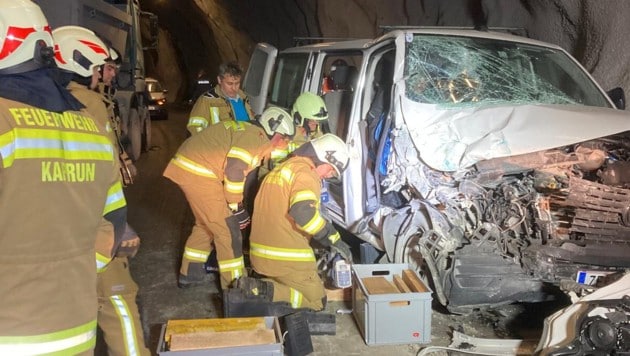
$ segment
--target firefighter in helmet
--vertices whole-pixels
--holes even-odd
[[[0,118],[1,164],[0,169],[0,264],[0,283],[4,289],[0,314],[0,355],[30,354],[91,354],[95,344],[97,311],[96,278],[94,257],[95,231],[102,218],[111,222],[114,229],[121,231],[125,227],[126,207],[119,178],[117,160],[105,126],[56,80],[54,65],[53,39],[49,25],[39,6],[28,0],[0,0]],[[32,207],[37,207],[39,214],[33,215]]]
[[[110,355],[151,355],[144,343],[143,333],[136,301],[138,287],[131,277],[127,256],[135,254],[139,245],[139,237],[127,223],[124,231],[117,236],[112,224],[103,219],[96,234],[96,262],[98,301],[98,311],[97,322],[102,331]],[[91,30],[76,26],[62,26],[52,32],[55,43],[55,60],[60,71],[71,79],[67,87],[75,97],[85,105],[87,110],[93,114],[109,131],[111,141],[119,154],[118,141],[112,127],[108,110],[101,94],[95,91],[101,78],[102,68],[111,57],[110,50]]]
[[[269,161],[264,164],[258,174],[258,179],[261,180],[274,167],[296,149],[303,144],[315,138],[322,136],[323,132],[321,123],[325,122],[328,118],[328,114],[325,103],[321,97],[311,92],[304,92],[297,98],[292,107],[291,114],[295,127],[296,132],[293,141],[284,149],[277,149],[272,152]]]
[[[320,194],[321,180],[340,176],[348,164],[349,154],[345,143],[338,137],[332,134],[325,134],[302,145],[290,155],[288,159],[276,167],[264,179],[256,197],[250,237],[250,258],[253,269],[266,278],[241,277],[237,282],[237,288],[244,290],[245,295],[258,301],[271,302],[288,302],[294,308],[310,308],[316,310],[324,309],[326,302],[324,285],[318,274],[315,255],[310,243],[312,239],[339,254],[350,262],[352,258],[349,246],[343,241],[331,222],[326,220],[320,213]]]
[[[326,106],[322,98],[314,93],[308,92],[303,92],[296,100],[292,108],[292,114],[296,128],[296,134],[293,142],[296,148],[306,142],[323,135],[322,125],[321,124],[328,119],[328,114]]]
[[[273,149],[285,147],[294,135],[294,127],[289,117],[268,117],[262,116],[260,123],[260,127],[249,122],[225,121],[208,127],[184,141],[164,172],[165,176],[180,186],[188,201],[195,218],[195,225],[185,245],[178,283],[180,287],[198,285],[208,281],[204,266],[211,252],[213,243],[216,251],[222,288],[227,288],[234,279],[244,275],[245,269],[242,251],[242,239],[241,230],[249,225],[250,217],[243,205],[243,198],[245,179],[249,172],[258,167],[264,157],[268,156]]]

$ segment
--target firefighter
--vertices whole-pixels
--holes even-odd
[[[92,354],[95,345],[97,305],[94,251],[96,229],[103,217],[112,223],[115,231],[125,230],[126,205],[118,175],[118,163],[106,128],[64,87],[56,82],[50,66],[54,65],[52,35],[46,19],[38,5],[28,0],[0,0],[0,89],[0,193],[0,283],[3,289],[0,311],[0,355],[32,354]]]
[[[110,356],[121,355],[151,355],[145,345],[136,300],[138,288],[130,275],[127,256],[135,254],[139,245],[139,238],[133,229],[127,224],[123,234],[117,239],[109,221],[102,220],[97,233],[96,244],[97,287],[98,297],[98,325],[102,331]],[[111,127],[110,117],[101,94],[94,91],[102,74],[101,67],[112,60],[110,49],[90,30],[76,26],[62,26],[52,32],[55,45],[55,60],[62,74],[71,78],[68,88],[75,97],[104,125]],[[119,156],[117,136],[112,132],[110,138]]]
[[[267,278],[261,280],[245,276],[238,280],[237,287],[243,289],[246,296],[265,302],[289,302],[293,308],[310,308],[316,310],[324,309],[326,303],[324,286],[318,274],[315,255],[310,243],[312,239],[338,253],[348,261],[352,260],[349,246],[343,241],[331,222],[323,218],[320,212],[320,194],[321,180],[340,176],[348,164],[349,154],[345,143],[334,134],[326,134],[301,146],[284,161],[266,176],[256,197],[250,237],[250,258],[253,270]]]
[[[99,72],[101,76],[96,88],[92,88],[103,96],[102,98],[105,103],[108,113],[109,119],[117,139],[116,143],[119,151],[119,156],[122,170],[121,171],[124,186],[132,184],[134,179],[137,175],[137,169],[129,156],[125,150],[121,140],[122,134],[120,112],[118,106],[118,102],[115,97],[116,93],[116,76],[122,60],[118,51],[112,47],[109,47],[109,56],[106,60],[106,63],[101,66]]]
[[[292,114],[296,128],[296,134],[293,142],[296,148],[300,146],[304,143],[323,135],[323,131],[320,124],[328,119],[328,114],[326,106],[323,99],[319,96],[310,92],[303,92],[296,100],[292,108]]]
[[[217,79],[218,83],[213,89],[206,92],[197,99],[190,113],[187,129],[190,134],[194,135],[211,125],[224,121],[250,121],[254,120],[254,115],[247,96],[240,88],[241,80],[243,73],[242,68],[235,62],[228,62],[220,65]]]
[[[268,172],[275,166],[301,145],[315,138],[323,135],[323,131],[319,122],[327,121],[328,117],[326,106],[322,98],[317,95],[310,92],[304,92],[297,98],[292,107],[291,115],[294,121],[296,133],[293,139],[285,149],[277,149],[272,152],[269,160],[261,168],[258,173],[258,180],[261,181]]]
[[[210,126],[183,142],[175,156],[168,165],[164,173],[167,178],[178,184],[185,194],[195,218],[195,225],[186,243],[183,255],[178,284],[182,288],[203,283],[206,275],[204,265],[212,249],[211,243],[215,245],[222,288],[227,288],[233,280],[243,275],[245,266],[242,251],[242,236],[240,230],[249,226],[249,215],[243,205],[243,195],[245,178],[273,149],[285,147],[294,133],[294,127],[289,116],[276,117],[262,115],[259,126],[247,122],[235,121],[224,121],[219,124]]]

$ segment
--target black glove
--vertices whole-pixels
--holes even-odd
[[[335,243],[331,245],[331,252],[337,253],[348,262],[353,262],[350,246],[340,239],[335,242]]]
[[[239,206],[239,208],[235,211],[233,211],[233,215],[236,219],[238,222],[240,229],[242,230],[248,227],[251,221],[251,219],[248,212],[247,211],[243,206]]]

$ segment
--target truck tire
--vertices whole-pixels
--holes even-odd
[[[149,116],[148,111],[145,110],[145,112],[144,129],[142,133],[142,150],[143,152],[147,152],[150,150],[152,141],[152,122]]]
[[[129,146],[127,152],[130,157],[134,162],[138,160],[141,154],[142,142],[142,128],[140,124],[140,119],[137,108],[132,108],[129,112],[129,130],[128,134],[129,140]]]

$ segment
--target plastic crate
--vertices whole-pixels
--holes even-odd
[[[284,348],[282,342],[282,335],[278,318],[276,317],[264,317],[265,328],[274,330],[276,342],[272,344],[262,344],[234,346],[210,348],[170,351],[167,347],[165,339],[167,324],[163,324],[157,350],[157,354],[161,356],[207,356],[214,355],[218,356],[223,355],[255,355],[284,356]]]
[[[431,321],[432,313],[431,304],[432,300],[431,291],[421,280],[416,272],[412,270],[415,281],[421,283],[424,292],[413,292],[414,288],[410,288],[411,292],[398,292],[399,288],[395,288],[394,275],[402,276],[403,271],[412,269],[407,264],[381,264],[359,265],[354,264],[352,268],[352,299],[353,315],[367,345],[422,343],[429,343],[431,339]],[[396,291],[392,293],[386,293],[370,294],[362,279],[368,277],[384,277]]]

